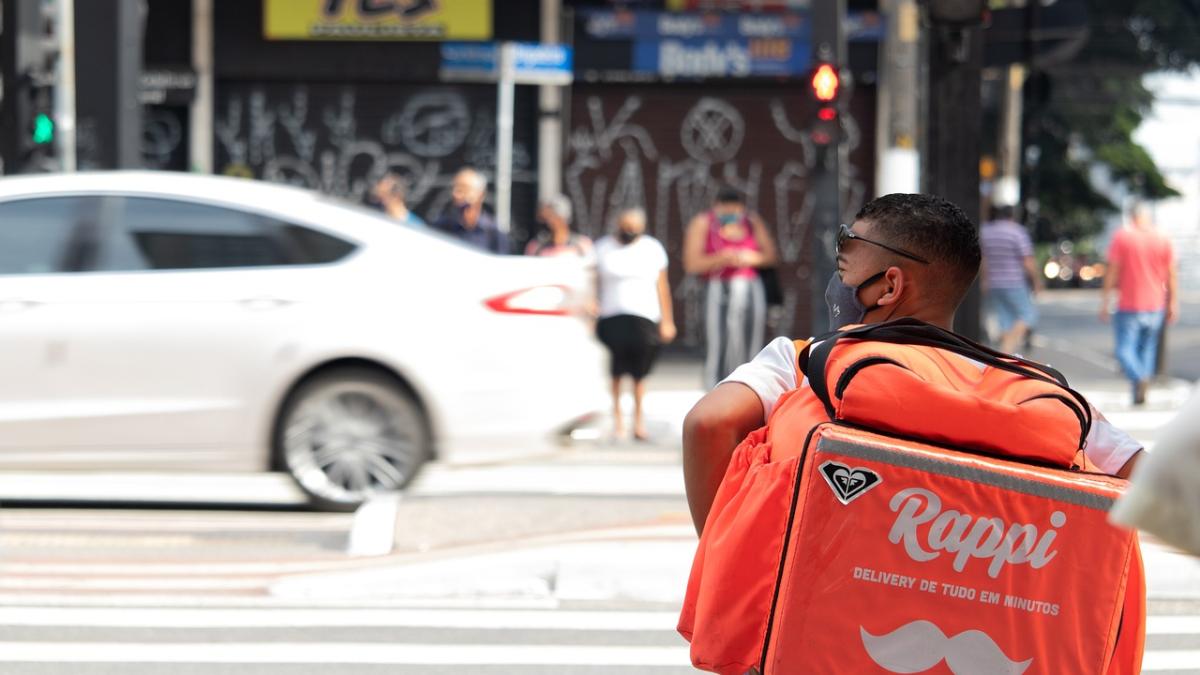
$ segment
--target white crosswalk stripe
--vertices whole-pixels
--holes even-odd
[[[663,610],[487,609],[390,607],[386,608],[217,606],[196,607],[183,604],[160,607],[36,606],[12,605],[0,607],[0,665],[2,672],[17,672],[15,664],[45,664],[60,667],[62,673],[111,672],[102,669],[107,664],[121,664],[135,673],[134,667],[171,664],[201,667],[187,672],[223,673],[273,671],[249,669],[255,666],[309,665],[313,674],[335,665],[340,673],[356,673],[358,667],[394,666],[393,673],[422,673],[433,667],[491,668],[467,672],[526,673],[530,672],[689,673],[687,644],[674,632],[676,612]],[[1147,624],[1148,648],[1144,657],[1143,672],[1200,673],[1200,613],[1152,615]]]

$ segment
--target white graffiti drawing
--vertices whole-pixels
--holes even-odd
[[[404,146],[416,156],[428,158],[443,158],[457,151],[466,139],[471,127],[470,113],[466,102],[461,95],[455,92],[432,92],[415,95],[406,103],[401,111],[386,120],[381,130],[381,138],[385,143]]]
[[[786,107],[783,101],[779,99],[772,99],[769,105],[775,127],[785,139],[802,147],[803,151],[802,156],[807,167],[811,169],[815,167],[816,157],[815,146],[809,134],[795,127],[789,120]]]
[[[280,105],[277,111],[277,118],[287,134],[298,158],[307,162],[311,162],[315,155],[315,151],[317,134],[305,127],[308,116],[308,94],[304,88],[297,88],[293,93],[291,106]]]
[[[580,155],[595,154],[602,160],[607,161],[611,159],[613,146],[623,139],[630,139],[637,144],[641,156],[654,162],[658,157],[659,153],[652,137],[647,130],[639,125],[629,123],[630,118],[641,108],[641,98],[636,96],[630,96],[624,101],[611,120],[605,120],[602,100],[598,97],[589,97],[586,103],[590,128],[577,130],[570,138],[569,145],[571,151]]]
[[[267,108],[267,101],[265,93],[260,90],[256,90],[251,93],[249,100],[249,161],[254,164],[261,164],[275,157],[275,113]]]
[[[423,214],[435,218],[448,203],[453,174],[463,163],[474,163],[490,176],[495,155],[494,113],[482,109],[473,117],[461,93],[433,90],[417,91],[395,109],[373,119],[386,120],[368,131],[360,111],[355,87],[338,87],[320,108],[313,88],[300,85],[268,93],[263,86],[250,87],[227,96],[213,125],[225,171],[258,175],[267,180],[291,184],[359,200],[364,199],[372,186],[387,172],[394,172],[408,179],[409,201]],[[514,143],[514,183],[530,185],[535,179],[531,154],[524,143]],[[463,153],[455,162],[446,159],[455,152]],[[514,234],[520,235],[521,225],[514,225]]]
[[[345,88],[340,93],[336,107],[326,107],[323,117],[323,121],[330,132],[332,144],[336,146],[353,143],[357,141],[356,126],[356,98],[352,89]]]
[[[745,127],[743,117],[735,107],[723,100],[710,97],[700,98],[684,119],[680,128],[681,142],[686,152],[697,161],[713,164],[727,161],[736,156],[742,145],[745,135]]]
[[[172,155],[179,147],[183,137],[182,123],[172,111],[147,107],[144,112],[142,144],[141,149],[143,160],[148,168],[163,168],[169,165]]]
[[[784,262],[799,263],[807,241],[814,204],[807,186],[808,169],[804,162],[792,161],[785,163],[774,177],[773,182],[775,209],[774,219],[780,254]]]
[[[243,108],[241,98],[234,97],[229,100],[226,106],[225,115],[214,120],[214,134],[222,149],[227,156],[230,164],[245,166],[248,160],[246,142],[241,136],[241,132]]]

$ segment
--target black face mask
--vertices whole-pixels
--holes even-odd
[[[856,287],[847,285],[835,270],[827,286],[825,297],[829,313],[829,324],[830,330],[838,330],[847,325],[861,323],[868,312],[880,306],[876,304],[871,307],[865,307],[858,298],[858,293],[867,286],[881,278],[886,274],[886,269],[870,277]]]
[[[615,237],[623,244],[629,244],[636,240],[640,235],[640,233],[636,233],[623,230],[618,230]]]

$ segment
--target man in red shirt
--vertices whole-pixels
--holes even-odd
[[[1178,317],[1179,305],[1175,257],[1170,241],[1155,228],[1144,204],[1134,204],[1130,223],[1114,234],[1108,253],[1108,264],[1101,297],[1100,317],[1106,323],[1110,318],[1112,290],[1118,289],[1118,300],[1114,319],[1116,356],[1126,376],[1132,382],[1134,404],[1144,404],[1150,378],[1155,370],[1159,337],[1165,321],[1174,322]]]

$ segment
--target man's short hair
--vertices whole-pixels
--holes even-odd
[[[647,213],[644,208],[637,206],[627,207],[621,209],[617,212],[613,222],[615,227],[623,220],[627,218],[632,218],[640,222],[644,226],[648,224],[647,220],[648,218]]]
[[[869,202],[856,214],[856,219],[868,222],[873,226],[872,234],[885,242],[925,258],[931,262],[930,278],[946,280],[942,293],[937,293],[939,300],[956,305],[961,302],[978,273],[982,256],[976,226],[962,209],[947,200],[934,195],[897,193],[883,196]]]
[[[1013,206],[1009,205],[993,205],[990,210],[990,220],[996,221],[1001,220],[1012,220],[1015,215],[1015,210]]]
[[[745,204],[745,200],[741,193],[733,187],[727,186],[722,186],[717,190],[715,201],[718,204],[732,204],[741,205]]]
[[[573,209],[571,200],[563,194],[556,194],[546,198],[543,202],[543,206],[547,208],[565,221],[570,222],[573,214]]]
[[[456,175],[467,177],[473,184],[477,190],[481,193],[486,191],[488,183],[486,176],[481,172],[473,167],[468,166],[460,169]]]

